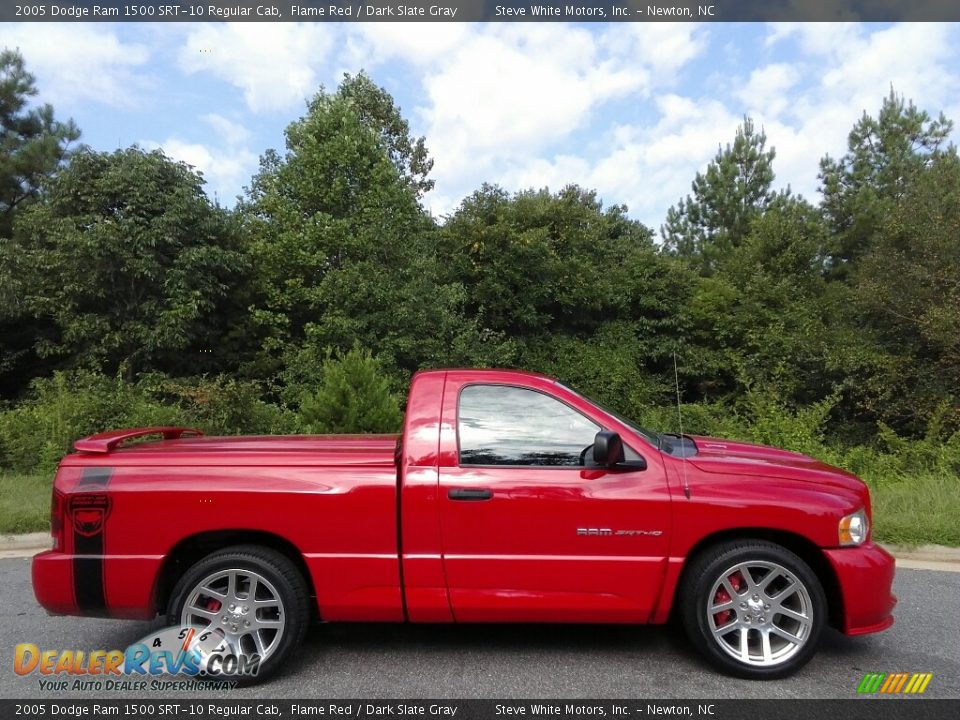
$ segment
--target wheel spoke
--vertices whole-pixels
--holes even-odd
[[[796,580],[792,578],[787,580],[787,585],[775,594],[768,596],[772,599],[777,599],[782,597],[796,587]]]
[[[762,653],[764,662],[768,664],[772,663],[773,659],[770,640],[770,630],[761,631]]]
[[[212,620],[216,620],[219,615],[218,613],[207,609],[192,605],[189,609],[192,615],[199,615],[207,619]]]
[[[772,583],[772,581],[781,576],[781,572],[775,569],[771,569],[767,574],[760,582],[758,585],[758,589],[765,592],[767,587]]]
[[[810,623],[810,618],[806,615],[797,612],[789,608],[780,605],[776,609],[771,611],[775,614],[779,614],[783,616],[797,621],[805,625]]]
[[[207,595],[222,599],[226,599],[228,594],[214,589],[208,585],[201,585],[199,588],[199,592]]]
[[[803,639],[775,625],[770,625],[770,631],[798,646],[803,643]]]
[[[250,633],[256,647],[257,653],[261,658],[265,657],[266,653],[264,644],[259,631],[255,631]]]
[[[756,592],[758,589],[758,585],[753,576],[750,567],[747,565],[742,565],[737,569],[739,569],[741,577],[743,577],[747,585],[746,592]]]
[[[715,605],[710,606],[710,613],[715,614],[724,610],[731,609],[734,605],[734,601],[731,599]]]
[[[739,633],[739,649],[740,659],[745,662],[749,662],[749,645],[748,641],[749,637],[749,630],[746,628],[740,628]]]
[[[721,581],[722,586],[727,592],[731,599],[739,596],[740,594],[735,590],[733,586],[730,582],[728,576],[724,576]]]

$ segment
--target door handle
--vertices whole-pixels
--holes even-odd
[[[469,501],[479,501],[488,500],[493,497],[493,490],[485,488],[453,488],[448,491],[448,498],[452,500]]]

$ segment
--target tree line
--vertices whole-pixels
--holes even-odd
[[[763,397],[795,414],[814,411],[823,429],[850,444],[871,442],[888,429],[902,437],[948,436],[960,427],[960,160],[949,140],[951,120],[931,116],[891,89],[876,117],[864,113],[850,131],[845,155],[821,159],[819,203],[774,187],[775,150],[748,116],[655,230],[629,217],[625,206],[604,204],[594,191],[579,186],[514,192],[485,183],[440,220],[425,210],[422,198],[433,186],[427,139],[415,136],[391,96],[363,72],[317,93],[285,132],[285,149],[263,153],[258,171],[234,208],[223,208],[206,197],[202,176],[186,164],[138,147],[100,153],[80,144],[79,129],[33,101],[36,85],[18,51],[4,50],[0,66],[0,397],[27,434],[43,397],[67,407],[69,393],[93,392],[130,408],[145,398],[166,408],[191,408],[221,430],[382,430],[397,426],[404,385],[416,369],[447,366],[506,366],[547,372],[628,416],[642,418],[675,400],[675,370],[684,402],[734,410]],[[89,423],[123,420],[88,408],[79,412]]]

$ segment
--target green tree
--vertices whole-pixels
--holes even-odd
[[[664,388],[662,380],[668,368],[672,378],[672,353],[681,348],[682,320],[680,311],[693,284],[690,270],[658,252],[649,229],[628,217],[623,206],[604,207],[594,192],[570,185],[555,193],[529,190],[512,195],[489,184],[465,199],[444,225],[441,234],[449,261],[446,266],[450,279],[465,288],[464,324],[471,332],[460,337],[465,345],[454,347],[456,364],[519,366],[553,373],[628,413]]]
[[[692,184],[693,193],[668,210],[666,222],[661,231],[666,249],[693,262],[703,274],[710,274],[724,255],[743,241],[753,220],[760,215],[776,196],[771,187],[775,176],[771,165],[776,154],[773,148],[766,150],[766,136],[762,129],[757,132],[751,119],[747,116],[738,128],[733,143],[720,150],[702,174],[698,172]]]
[[[511,197],[499,187],[486,185],[463,201],[442,229],[450,261],[448,269],[468,290],[466,311],[485,330],[511,337],[535,336],[547,332],[571,333],[593,330],[607,320],[629,316],[639,309],[631,305],[632,273],[647,273],[650,266],[658,264],[650,230],[626,216],[626,208],[619,205],[604,209],[594,192],[570,185],[554,195],[547,190],[521,192]]]
[[[942,153],[915,173],[893,210],[881,222],[870,250],[862,259],[854,279],[857,319],[871,332],[882,358],[858,377],[862,409],[896,427],[920,433],[934,416],[953,430],[960,427],[960,249],[957,232],[960,227],[960,161],[954,153]]]
[[[849,133],[847,153],[837,161],[827,155],[820,163],[821,191],[823,195],[822,209],[836,238],[832,261],[832,274],[839,278],[848,278],[850,270],[863,255],[870,252],[872,241],[884,218],[908,189],[913,177],[945,153],[951,154],[956,151],[946,143],[954,124],[942,114],[935,120],[892,90],[884,100],[876,119],[865,112]]]
[[[34,77],[26,70],[23,58],[18,51],[6,49],[0,51],[0,397],[17,395],[26,389],[32,374],[46,370],[48,366],[32,352],[37,341],[55,331],[47,320],[27,317],[20,288],[20,279],[3,257],[9,253],[13,224],[18,213],[27,207],[39,197],[43,183],[62,166],[69,156],[71,144],[79,138],[80,133],[72,121],[61,122],[55,119],[53,107],[48,104],[32,107],[29,102],[37,93]]]
[[[430,157],[423,137],[415,138],[410,137],[409,125],[389,94],[374,83],[365,73],[361,72],[356,76],[345,74],[337,95],[352,107],[357,114],[362,124],[378,133],[381,148],[385,150],[407,187],[419,197],[433,189],[435,182],[428,177],[434,163]]]
[[[835,347],[844,339],[844,324],[838,323],[836,311],[843,309],[830,292],[822,272],[829,245],[825,226],[817,209],[799,198],[784,194],[775,198],[753,222],[747,236],[718,261],[713,276],[701,278],[688,309],[693,326],[693,342],[707,360],[702,379],[704,396],[740,392],[747,387],[769,388],[788,401],[804,403],[821,399],[840,378],[829,372]]]
[[[436,284],[437,251],[432,238],[433,223],[419,204],[419,194],[431,185],[424,177],[430,166],[422,139],[412,139],[389,95],[362,76],[346,76],[336,92],[320,91],[309,104],[307,114],[286,128],[286,155],[267,152],[241,211],[251,240],[251,250],[258,272],[254,317],[261,330],[262,346],[259,373],[276,374],[305,350],[309,355],[328,347],[344,352],[357,343],[374,349],[391,372],[408,371],[429,362],[447,348],[446,329],[456,326],[449,313],[459,298],[459,288]]]
[[[323,364],[322,371],[323,380],[316,390],[305,394],[300,404],[300,417],[305,430],[312,433],[390,433],[399,432],[403,417],[400,407],[400,398],[391,391],[389,378],[383,373],[377,360],[367,351],[356,346],[339,358],[329,355]]]
[[[38,196],[42,182],[57,170],[67,158],[70,144],[80,137],[79,131],[72,121],[61,122],[55,119],[53,107],[48,104],[28,108],[29,99],[37,94],[34,76],[26,70],[23,58],[18,51],[5,49],[0,52],[0,238],[10,238],[15,213]]]
[[[231,328],[236,320],[235,292],[247,264],[226,212],[211,206],[202,190],[202,178],[182,163],[172,161],[158,151],[150,152],[132,148],[111,153],[80,152],[48,185],[42,202],[33,204],[18,217],[14,239],[3,248],[0,259],[18,280],[20,298],[29,317],[50,320],[57,331],[52,337],[39,339],[36,350],[42,356],[60,357],[67,365],[99,368],[111,375],[119,370],[129,377],[147,368],[183,373],[210,370],[221,364],[233,343]]]

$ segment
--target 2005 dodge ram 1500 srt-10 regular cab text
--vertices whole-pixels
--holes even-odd
[[[412,381],[401,435],[246,437],[206,437],[185,428],[155,428],[110,432],[79,440],[58,467],[52,501],[53,549],[34,557],[32,582],[38,600],[50,613],[148,619],[165,612],[171,624],[212,629],[235,653],[260,656],[260,678],[272,672],[301,642],[310,621],[662,623],[675,611],[695,644],[719,668],[747,678],[775,678],[793,672],[811,657],[827,623],[850,636],[881,631],[892,625],[894,558],[871,542],[869,489],[853,475],[793,452],[739,442],[653,433],[636,427],[546,376],[506,370],[440,370],[417,373]],[[150,433],[163,438],[131,445],[124,442]]]

